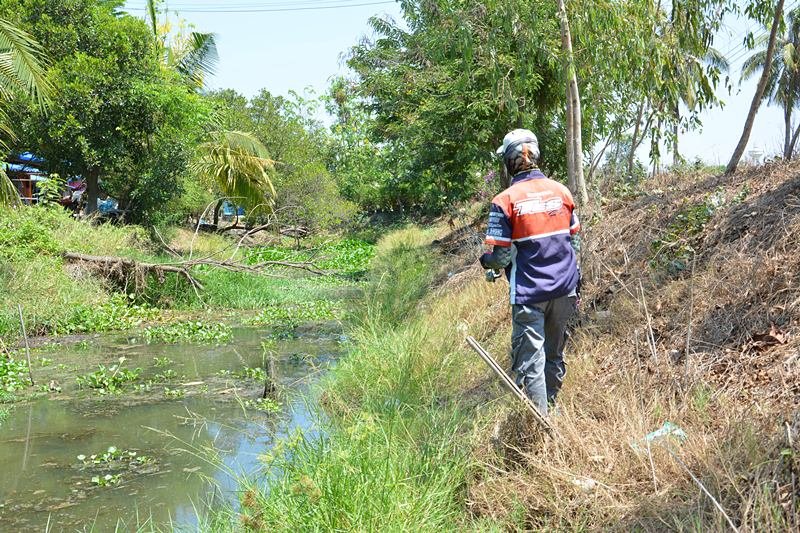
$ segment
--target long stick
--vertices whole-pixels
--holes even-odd
[[[29,344],[23,317],[22,308],[18,303],[18,310],[21,329],[23,336],[25,345],[27,362],[28,362],[29,377],[32,386],[35,386],[34,380],[32,374],[32,368]]]
[[[688,379],[690,364],[690,355],[691,343],[692,327],[694,308],[694,286],[696,262],[696,252],[693,257],[692,266],[692,271],[690,281],[690,302],[688,324],[685,351],[685,374]]]
[[[662,447],[667,451],[690,476],[692,479],[699,487],[710,499],[723,516],[731,528],[735,533],[739,533],[739,529],[735,525],[725,510],[719,502],[704,485],[691,471],[681,459],[667,446],[662,443]]]
[[[520,389],[493,358],[486,352],[472,336],[468,336],[466,340],[469,345],[500,378],[506,387],[526,406],[540,426],[541,426],[548,432],[553,432],[553,428],[541,413],[536,406]]]
[[[797,529],[797,497],[796,476],[793,456],[790,463],[792,490],[792,523],[796,531]],[[785,426],[787,434],[788,444],[793,454],[794,452],[794,443],[792,435],[792,429],[788,422],[785,422]]]
[[[639,287],[641,292],[642,298],[642,303],[645,313],[646,321],[648,329],[648,338],[653,358],[657,363],[658,359],[658,355],[652,325],[651,317],[648,308],[646,298],[641,279],[639,279]]]
[[[277,392],[276,385],[276,375],[274,354],[271,352],[266,356],[265,365],[265,377],[264,388],[262,396],[262,399],[266,399],[269,395],[273,395]]]

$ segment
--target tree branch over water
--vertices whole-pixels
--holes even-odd
[[[303,270],[316,275],[328,275],[312,262],[266,261],[252,265],[230,260],[219,261],[208,258],[189,260],[172,263],[155,263],[141,262],[129,258],[110,256],[96,256],[70,252],[66,252],[63,256],[66,262],[87,265],[92,272],[118,284],[127,290],[132,287],[135,292],[142,292],[146,286],[148,276],[156,279],[159,283],[163,283],[167,274],[172,273],[184,278],[196,292],[203,291],[203,285],[191,274],[190,269],[197,266],[207,266],[235,272],[243,272],[257,274],[263,274],[266,268],[274,266]]]

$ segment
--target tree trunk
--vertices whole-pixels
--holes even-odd
[[[573,101],[572,107],[573,115],[573,161],[576,179],[575,179],[580,199],[581,205],[586,206],[589,201],[588,193],[584,175],[582,132],[582,111],[578,85],[576,77],[573,69],[571,82]]]
[[[631,142],[627,158],[627,170],[628,176],[626,177],[630,180],[633,176],[633,170],[635,158],[635,153],[639,145],[638,138],[645,104],[644,102],[639,105],[636,121],[631,139]]]
[[[86,190],[84,194],[86,195],[86,206],[85,211],[88,216],[96,212],[98,208],[99,188],[99,177],[100,171],[96,168],[92,168],[87,172],[86,181]]]
[[[574,195],[578,196],[582,205],[587,204],[589,199],[583,172],[582,121],[581,105],[579,91],[575,69],[571,37],[566,9],[565,0],[558,0],[558,6],[561,23],[562,50],[564,54],[564,64],[567,81],[567,148],[568,180],[570,188]]]
[[[792,110],[790,106],[786,105],[784,108],[784,117],[785,135],[783,153],[783,158],[787,161],[791,159],[792,151],[792,135],[791,116]]]
[[[729,175],[735,173],[741,158],[746,148],[752,129],[755,118],[760,106],[772,66],[772,62],[774,54],[778,30],[782,16],[785,0],[779,0],[776,8],[771,30],[766,54],[765,65],[750,107],[742,135],[729,163],[724,174]]]
[[[676,101],[674,105],[673,114],[674,123],[673,130],[673,165],[678,166],[682,161],[679,150],[679,132],[681,115],[680,114],[680,101]]]
[[[798,124],[797,128],[795,128],[794,132],[791,139],[790,146],[790,154],[794,155],[795,148],[798,138],[800,135],[800,124]]]
[[[572,106],[571,91],[569,86],[567,86],[566,93],[566,157],[567,163],[568,185],[573,194],[576,194],[577,188],[574,157],[574,153],[572,148],[574,143],[574,131],[573,127],[574,115],[572,111]]]
[[[673,165],[676,166],[681,163],[681,159],[679,151],[679,136],[680,114],[680,99],[676,98],[672,109],[674,122],[673,129],[672,149],[673,157]],[[670,25],[674,31],[679,18],[679,2],[673,0],[670,19]]]
[[[213,224],[215,228],[219,228],[219,223],[220,213],[223,208],[225,201],[224,197],[223,199],[218,200],[216,204],[214,209]]]

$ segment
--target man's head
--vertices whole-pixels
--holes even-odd
[[[497,153],[503,157],[504,165],[509,176],[512,177],[518,174],[538,167],[540,154],[537,137],[530,130],[524,129],[515,129],[507,134],[503,140],[503,144],[497,149]]]

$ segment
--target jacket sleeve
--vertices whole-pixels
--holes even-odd
[[[486,244],[501,247],[511,247],[512,239],[512,228],[510,219],[508,206],[503,205],[503,201],[496,198],[493,202],[490,209],[486,239],[485,240]]]

